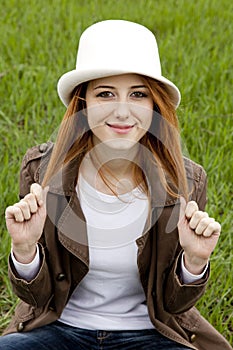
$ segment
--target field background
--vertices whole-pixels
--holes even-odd
[[[233,99],[232,94],[233,72],[233,48],[232,44],[233,30],[233,2],[229,0],[165,0],[137,0],[107,0],[103,1],[85,0],[50,0],[30,1],[16,0],[1,0],[0,43],[0,191],[0,213],[2,219],[0,223],[0,331],[6,326],[15,306],[16,299],[11,290],[7,277],[7,258],[10,248],[10,241],[5,228],[4,217],[5,207],[15,202],[18,194],[18,177],[21,160],[27,148],[50,139],[57,127],[64,113],[65,109],[57,97],[56,88],[57,81],[61,74],[74,68],[77,45],[80,33],[92,23],[105,19],[126,19],[144,24],[156,34],[160,50],[163,74],[177,84],[182,94],[182,103],[178,110],[183,142],[189,156],[204,166],[208,174],[209,183],[208,192],[209,201],[207,209],[209,213],[222,223],[222,235],[217,248],[212,257],[212,268],[211,279],[205,295],[198,304],[199,311],[233,344],[233,327],[232,210],[233,185],[232,181],[233,165],[232,157],[233,143]]]

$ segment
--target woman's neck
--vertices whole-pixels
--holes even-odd
[[[117,194],[119,195],[131,191],[137,185],[134,180],[134,173],[135,165],[138,153],[138,145],[129,150],[120,150],[110,149],[102,144],[98,144],[89,152],[87,153],[82,162],[80,170],[87,182],[99,191],[108,194]]]

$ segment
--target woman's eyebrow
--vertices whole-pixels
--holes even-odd
[[[115,89],[115,87],[107,85],[100,85],[96,87],[95,86],[94,90],[102,88],[113,89]]]
[[[102,88],[113,89],[117,89],[113,86],[107,85],[98,85],[100,86],[96,86],[94,89],[94,90]],[[134,85],[129,88],[133,89],[142,88],[148,88],[144,85]]]
[[[142,88],[148,88],[144,85],[135,85],[130,87],[133,89]]]

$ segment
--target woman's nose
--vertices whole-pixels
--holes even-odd
[[[124,120],[128,118],[129,118],[130,112],[129,103],[125,102],[117,102],[115,105],[114,112],[114,116],[119,120]]]

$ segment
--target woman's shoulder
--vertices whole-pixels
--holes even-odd
[[[188,179],[193,180],[199,182],[202,180],[204,181],[206,178],[206,172],[202,165],[201,165],[190,159],[186,157],[184,157],[184,164],[186,172],[186,175]]]
[[[195,200],[198,204],[200,210],[204,210],[207,200],[207,177],[206,172],[203,167],[203,166],[199,164],[188,158],[184,158],[184,163],[186,171],[187,180],[189,193],[190,193],[190,200]]]
[[[28,164],[29,163],[33,161],[40,160],[40,159],[49,157],[52,151],[53,147],[54,144],[50,141],[32,147],[27,150],[23,158],[22,166],[27,166]]]
[[[28,149],[23,158],[20,171],[20,198],[23,198],[30,191],[30,187],[32,183],[42,183],[43,177],[48,164],[53,147],[53,142],[48,142],[38,145],[34,146]]]

